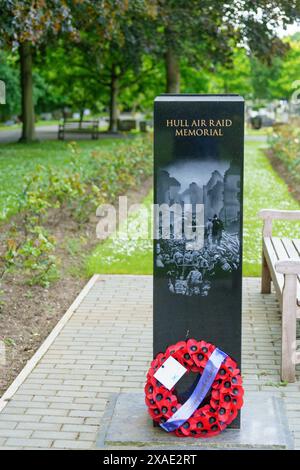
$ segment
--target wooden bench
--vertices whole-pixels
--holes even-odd
[[[58,133],[58,140],[64,140],[66,134],[91,134],[91,139],[98,139],[99,135],[99,125],[98,120],[83,121],[77,120],[65,120],[59,124]]]
[[[278,238],[272,236],[272,224],[273,220],[300,221],[300,211],[276,210],[263,209],[259,214],[264,223],[263,230],[262,269],[261,292],[265,294],[271,292],[271,282],[272,280],[279,300],[282,313],[282,348],[281,371],[281,377],[283,381],[291,382],[295,382],[295,365],[300,363],[300,352],[297,352],[296,339],[296,325],[297,321],[300,317],[300,239]]]

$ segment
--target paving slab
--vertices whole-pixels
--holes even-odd
[[[152,354],[152,276],[96,275],[90,280],[52,332],[0,400],[0,430],[7,430],[6,435],[1,434],[0,441],[1,448],[69,448],[96,449],[97,435],[104,427],[106,406],[112,393],[141,393]],[[285,405],[288,424],[294,440],[294,447],[300,450],[300,366],[297,366],[297,382],[287,385],[280,382],[281,315],[275,294],[261,295],[259,278],[243,278],[243,316],[242,367],[246,393],[258,392],[260,402],[265,403],[271,396],[282,400]],[[44,431],[49,431],[48,439]]]

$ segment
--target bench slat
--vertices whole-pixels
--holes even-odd
[[[288,257],[288,255],[284,246],[281,239],[280,238],[272,237],[272,243],[276,252],[278,259],[278,260],[287,259]]]
[[[272,236],[271,241],[271,243],[276,254],[276,261],[277,261],[283,258],[284,260],[287,256],[287,255],[283,246],[280,239],[275,237],[273,238]],[[280,290],[281,295],[283,290],[284,284],[284,276],[282,273],[278,273],[275,269],[275,265],[274,263],[274,268],[275,276],[277,280]]]
[[[296,249],[299,255],[299,259],[300,257],[300,239],[296,238],[293,238],[293,242],[294,246]],[[299,314],[298,318],[300,318],[300,279],[299,277],[299,282],[297,298],[297,303],[299,307]]]
[[[298,251],[295,246],[292,240],[291,240],[287,238],[284,238],[283,237],[282,242],[286,250],[289,257],[290,258],[300,258]],[[300,273],[298,276],[298,280],[300,283]]]
[[[274,286],[276,291],[279,298],[281,298],[284,284],[284,275],[275,271],[275,264],[279,259],[276,252],[272,242],[273,241],[270,237],[265,237],[263,240],[263,248],[265,256],[266,257],[271,274]]]
[[[294,245],[292,240],[291,240],[287,238],[283,238],[282,241],[283,246],[284,246],[289,258],[299,258],[299,254]]]
[[[300,258],[300,239],[294,239],[292,240],[295,247],[298,253],[298,254]]]
[[[292,258],[299,258],[300,260],[300,255],[298,249],[295,247],[298,246],[297,242],[295,246],[294,240],[291,240],[287,238],[282,239],[282,241],[284,245],[289,257]],[[298,277],[297,292],[297,303],[300,307],[300,274],[296,277]],[[295,240],[299,242],[299,249],[300,247],[300,240]]]

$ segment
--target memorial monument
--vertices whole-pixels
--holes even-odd
[[[241,364],[241,311],[242,289],[242,246],[244,111],[244,99],[237,95],[168,95],[156,97],[154,111],[154,192],[155,214],[154,268],[154,356],[176,342],[190,338],[196,338],[211,342],[230,355],[237,363]],[[183,392],[192,378],[183,378],[176,387]]]

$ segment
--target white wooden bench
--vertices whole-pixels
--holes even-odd
[[[299,239],[279,238],[272,236],[272,224],[273,220],[300,221],[300,211],[276,210],[262,209],[259,214],[264,221],[263,230],[262,273],[261,292],[265,294],[271,292],[271,282],[272,280],[279,300],[282,313],[282,348],[281,371],[281,377],[283,381],[291,382],[295,382],[295,365],[300,363],[300,352],[297,352],[296,339],[296,323],[300,316],[300,235]]]

